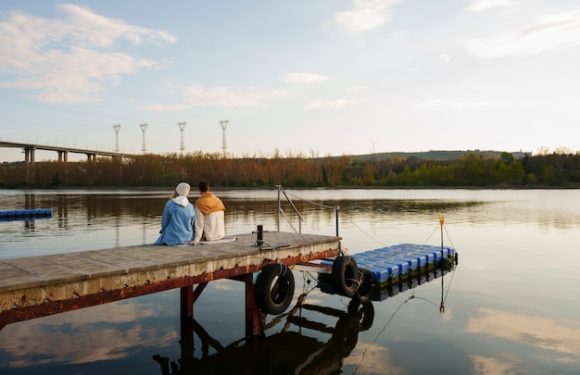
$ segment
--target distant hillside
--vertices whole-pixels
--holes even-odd
[[[430,150],[432,151],[416,152],[389,152],[358,155],[353,155],[351,156],[354,160],[359,161],[380,160],[398,158],[408,159],[409,158],[415,158],[421,160],[431,160],[438,161],[457,160],[471,154],[481,155],[486,159],[500,158],[502,151],[484,150],[485,151],[477,150],[466,150],[460,151],[452,150],[448,151],[444,150]],[[523,159],[527,153],[524,152],[512,152],[514,159]]]

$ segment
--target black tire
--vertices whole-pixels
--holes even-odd
[[[373,304],[371,301],[361,302],[355,299],[352,299],[348,306],[348,314],[357,317],[356,319],[359,321],[358,331],[361,332],[370,329],[374,321],[375,312]]]
[[[274,315],[278,315],[282,313],[287,309],[291,302],[294,294],[295,284],[293,273],[285,264],[278,263],[268,265],[263,268],[257,279],[254,290],[254,295],[255,301],[260,310],[268,314]]]
[[[338,293],[351,298],[357,291],[360,283],[359,278],[359,272],[355,260],[349,256],[337,256],[333,263],[332,270],[332,277],[333,283]]]
[[[361,274],[361,280],[360,285],[358,289],[353,298],[355,298],[362,303],[368,301],[374,292],[375,282],[374,278],[372,274],[369,270],[365,269],[358,269]]]
[[[336,349],[335,349],[341,357],[345,357],[349,356],[356,346],[358,341],[358,320],[356,315],[345,314],[338,320],[330,341]]]

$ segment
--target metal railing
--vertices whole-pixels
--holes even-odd
[[[280,232],[280,217],[282,216],[286,219],[288,223],[296,233],[302,233],[302,223],[304,220],[297,208],[286,192],[281,185],[276,185],[277,191],[277,231]],[[282,194],[289,203],[296,214],[298,218],[298,231],[288,217],[282,207]],[[339,206],[331,207],[313,202],[307,201],[313,204],[315,204],[324,208],[330,208],[334,209],[335,215],[335,221],[336,237],[339,237],[339,223],[340,211],[341,211]]]
[[[277,231],[280,232],[280,217],[281,215],[286,219],[288,223],[296,233],[302,233],[302,223],[304,219],[300,214],[297,208],[285,191],[281,185],[276,185],[277,191]],[[298,218],[298,232],[295,227],[290,220],[283,209],[281,203],[281,192],[290,204],[296,214]]]

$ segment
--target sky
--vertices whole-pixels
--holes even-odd
[[[0,140],[107,150],[115,149],[114,124],[120,124],[119,147],[121,152],[140,153],[143,139],[139,124],[148,123],[145,139],[147,152],[163,153],[180,152],[179,122],[187,122],[184,131],[185,152],[221,152],[222,142],[220,121],[228,119],[227,150],[233,156],[299,153],[318,156],[397,151],[474,150],[536,151],[542,148],[580,150],[580,3],[576,0],[362,0],[130,1],[97,1],[67,2],[6,0],[0,1]],[[23,160],[21,149],[1,149],[0,161]],[[38,152],[37,160],[56,158],[56,153]]]

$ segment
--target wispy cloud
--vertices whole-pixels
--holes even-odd
[[[488,102],[484,101],[473,101],[469,102],[456,102],[453,107],[460,109],[464,109],[479,108],[488,106]]]
[[[360,100],[350,99],[340,99],[330,100],[316,99],[307,104],[304,108],[307,110],[318,110],[322,109],[329,110],[335,110],[354,105],[360,102]]]
[[[545,16],[537,19],[533,24],[517,29],[511,30],[492,36],[469,40],[465,44],[468,51],[471,55],[483,58],[497,58],[511,56],[519,56],[539,54],[553,50],[563,49],[573,47],[580,45],[580,11],[563,13]]]
[[[578,321],[571,322],[572,324],[566,325],[554,320],[540,316],[529,315],[488,308],[480,308],[477,315],[475,315],[468,320],[466,328],[466,332],[471,333],[488,335],[500,338],[559,353],[570,354],[576,354],[580,352],[580,328],[578,328]]]
[[[517,4],[512,0],[473,0],[470,4],[466,9],[471,12],[480,12],[485,11],[490,9],[499,8],[512,7]]]
[[[473,374],[478,375],[501,375],[499,374],[507,375],[516,373],[515,364],[512,360],[507,360],[490,357],[487,357],[479,355],[471,355],[470,358],[473,365]]]
[[[360,93],[368,90],[368,87],[363,85],[359,85],[361,86],[357,86],[349,88],[348,90],[353,93]]]
[[[177,111],[195,107],[208,107],[213,106],[233,108],[234,107],[253,107],[263,105],[269,101],[276,98],[283,97],[288,95],[287,91],[263,90],[252,87],[241,89],[237,89],[226,86],[221,86],[209,88],[199,85],[190,85],[188,86],[174,87],[182,97],[181,103],[163,104],[154,104],[143,107],[146,111]]]
[[[288,74],[284,76],[283,80],[288,83],[309,84],[316,83],[325,81],[329,80],[329,77],[323,75],[311,73],[298,72],[294,72]]]
[[[393,5],[399,2],[399,0],[353,0],[353,9],[339,12],[335,15],[335,21],[341,26],[353,33],[358,34],[378,28],[387,22],[391,16],[391,9]]]
[[[439,56],[443,62],[448,63],[450,63],[452,60],[453,59],[449,56],[450,55],[442,54]]]
[[[433,107],[438,106],[443,104],[443,100],[441,99],[430,99],[419,103],[414,106],[416,108]]]
[[[0,88],[16,88],[37,91],[37,98],[46,102],[76,102],[97,100],[105,82],[116,82],[125,75],[132,74],[143,68],[154,66],[155,62],[134,57],[128,54],[111,50],[116,42],[124,41],[136,45],[146,42],[176,43],[175,37],[167,32],[131,25],[122,20],[103,17],[86,8],[71,4],[59,6],[64,18],[58,19],[41,18],[18,12],[10,13],[4,20],[0,21],[0,71],[15,75],[14,79],[0,82]]]

